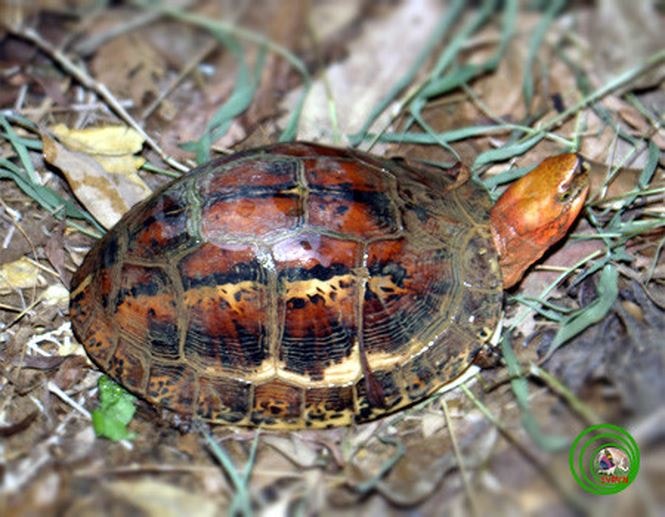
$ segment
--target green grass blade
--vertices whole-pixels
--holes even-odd
[[[589,94],[572,106],[552,119],[541,128],[542,131],[547,131],[555,129],[572,115],[580,111],[581,109],[594,103],[615,90],[629,83],[665,61],[665,48],[651,55],[641,63],[619,74]]]
[[[307,96],[311,87],[311,80],[307,77],[305,77],[303,93],[301,94],[295,107],[289,116],[287,123],[278,140],[281,142],[288,142],[294,140],[297,135],[299,121],[304,107]]]
[[[476,171],[482,166],[493,162],[506,160],[523,154],[533,147],[543,139],[545,135],[544,133],[539,133],[525,140],[520,141],[501,147],[501,148],[489,150],[479,154],[476,158],[473,165],[473,170]]]
[[[446,13],[441,18],[434,30],[422,49],[404,75],[390,88],[388,92],[373,108],[359,131],[352,135],[347,135],[352,146],[356,146],[364,140],[367,136],[369,129],[376,120],[390,105],[403,90],[413,83],[419,70],[428,59],[434,49],[441,41],[452,26],[459,18],[465,6],[464,0],[455,0],[453,4],[447,8]]]
[[[647,162],[638,179],[638,187],[642,190],[646,189],[651,181],[659,163],[660,156],[660,150],[653,140],[650,140],[648,146],[648,153]],[[633,199],[629,200],[632,204]]]
[[[0,159],[0,178],[11,179],[27,195],[55,217],[59,219],[66,217],[85,220],[95,227],[99,234],[103,234],[105,231],[96,221],[92,216],[78,208],[76,204],[62,197],[49,187],[38,184],[34,184],[27,180],[23,171],[16,172],[15,167],[9,168],[6,160]]]
[[[0,124],[3,128],[8,140],[16,152],[18,157],[30,180],[33,184],[37,184],[41,183],[40,179],[36,173],[32,162],[29,156],[29,152],[27,147],[23,145],[22,140],[16,133],[7,120],[4,115],[0,114]]]
[[[608,263],[602,270],[599,278],[597,290],[597,298],[587,306],[564,320],[553,341],[547,355],[548,357],[559,347],[567,341],[580,333],[590,326],[600,321],[608,313],[615,301],[618,295],[618,273],[615,266]]]
[[[199,424],[198,429],[203,436],[211,452],[220,464],[231,482],[234,491],[229,510],[228,515],[237,515],[245,517],[252,515],[251,499],[248,482],[249,477],[245,468],[245,473],[240,473],[235,466],[232,460],[221,443],[218,443],[207,428]],[[258,441],[258,433],[250,455],[251,464],[253,465],[256,452],[256,444]]]
[[[481,8],[471,20],[454,36],[448,45],[444,48],[430,74],[431,77],[439,77],[451,64],[459,54],[464,44],[468,42],[470,36],[483,27],[493,14],[496,8],[497,0],[484,0]]]
[[[213,35],[223,43],[235,58],[238,68],[234,86],[230,96],[211,117],[203,134],[198,140],[184,144],[182,148],[196,153],[196,160],[198,164],[206,163],[210,158],[210,149],[213,143],[226,134],[235,118],[245,112],[250,105],[255,95],[259,80],[265,61],[265,47],[260,53],[254,71],[250,72],[245,57],[243,48],[233,36],[218,30],[212,30]]]
[[[511,386],[521,413],[522,425],[534,442],[542,449],[549,452],[555,452],[564,449],[568,443],[568,438],[561,436],[544,434],[530,407],[529,400],[529,392],[527,379],[523,375],[518,361],[512,347],[507,333],[502,340],[501,347],[503,357],[506,363],[511,380]]]
[[[524,100],[527,110],[530,108],[534,90],[534,75],[533,66],[545,36],[557,15],[565,5],[565,0],[557,0],[550,2],[546,11],[539,21],[529,41],[526,60],[524,68],[524,74],[522,87]]]
[[[16,135],[12,136],[4,132],[0,132],[0,138],[4,138],[6,140],[11,141],[12,137],[17,143],[26,148],[33,151],[41,151],[43,147],[41,141],[37,139],[24,138]]]
[[[41,142],[37,140],[24,138],[19,136],[9,122],[8,118],[32,130],[37,130],[34,124],[18,116],[11,114],[5,115],[0,112],[0,125],[4,131],[0,136],[4,137],[12,146],[21,165],[18,165],[6,158],[0,158],[0,178],[12,180],[25,194],[58,219],[69,218],[84,220],[90,223],[99,235],[104,234],[104,230],[91,215],[79,208],[77,204],[64,198],[51,188],[43,184],[35,169],[30,156],[29,149],[41,150]]]
[[[181,21],[192,24],[212,32],[223,33],[235,36],[239,39],[257,44],[282,57],[303,77],[304,91],[295,110],[291,115],[287,127],[280,137],[281,141],[293,138],[297,132],[299,117],[306,97],[311,87],[311,77],[304,63],[287,48],[269,39],[263,34],[249,30],[226,21],[212,19],[171,6],[161,2],[152,2],[145,0],[134,0],[135,4]]]
[[[482,180],[482,183],[489,191],[500,185],[511,182],[518,179],[537,167],[537,163],[532,166],[511,168],[504,172],[495,175],[489,178]]]

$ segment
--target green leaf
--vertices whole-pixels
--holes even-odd
[[[99,405],[97,409],[92,412],[92,419],[93,427],[97,436],[106,438],[115,441],[135,438],[135,433],[131,432],[127,429],[127,425],[133,417],[135,412],[135,397],[106,376],[101,376],[98,382],[99,394]]]

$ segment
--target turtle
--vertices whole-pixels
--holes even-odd
[[[190,421],[284,429],[337,427],[366,422],[415,404],[462,374],[487,346],[502,312],[503,290],[517,283],[527,268],[567,232],[584,205],[589,187],[587,169],[578,154],[567,153],[545,159],[537,168],[514,183],[494,205],[484,187],[469,179],[468,169],[461,165],[445,174],[405,159],[386,159],[364,152],[304,142],[275,144],[214,159],[171,182],[134,207],[90,249],[71,281],[70,314],[73,330],[94,363],[126,389],[162,409]]]

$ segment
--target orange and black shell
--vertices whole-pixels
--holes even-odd
[[[466,370],[499,320],[502,298],[501,275],[487,220],[491,201],[483,189],[471,182],[457,184],[451,177],[361,152],[303,143],[274,145],[213,160],[171,183],[133,209],[91,249],[72,281],[71,315],[74,331],[93,360],[112,378],[151,403],[190,418],[212,422],[280,428],[327,427],[367,421],[419,401]]]

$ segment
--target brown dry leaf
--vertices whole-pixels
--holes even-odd
[[[98,80],[106,85],[118,96],[128,95],[137,106],[141,106],[149,93],[153,98],[159,95],[159,81],[165,74],[166,64],[161,55],[157,52],[142,38],[133,33],[123,37],[115,38],[98,51],[93,61],[92,66]]]
[[[82,380],[87,373],[87,360],[85,357],[77,355],[71,355],[64,357],[63,361],[59,364],[52,379],[52,381],[61,389],[66,391],[70,389]]]
[[[23,257],[17,260],[0,266],[0,294],[7,294],[17,289],[32,288],[46,284],[40,269],[35,262],[25,257]]]
[[[586,28],[583,23],[580,33],[586,33],[590,50],[592,54],[593,71],[599,79],[599,84],[613,80],[616,76],[642,62],[649,56],[665,48],[665,33],[662,29],[662,18],[654,1],[627,2],[623,0],[605,0],[597,3],[597,7],[588,13]],[[665,76],[665,66],[660,65],[630,82],[629,89],[644,89],[658,85]]]
[[[420,2],[404,2],[388,14],[364,24],[364,33],[350,45],[348,58],[342,62],[333,64],[327,70],[324,78],[314,82],[306,100],[298,132],[298,139],[334,142],[337,137],[331,114],[331,102],[333,102],[339,131],[342,135],[354,133],[358,131],[377,102],[384,97],[395,82],[413,62],[414,58],[429,38],[444,6],[433,0],[424,0]],[[282,107],[286,113],[291,113],[302,95],[300,88],[288,95]],[[328,21],[312,19],[312,26],[325,25]],[[388,116],[385,112],[379,124],[385,125],[388,121]],[[289,117],[285,117],[279,123],[284,126]]]
[[[315,466],[318,456],[315,450],[308,444],[300,440],[294,435],[266,435],[261,439],[278,451],[287,458],[300,467],[305,468],[310,468]]]
[[[627,102],[616,96],[608,96],[604,101],[604,105],[609,109],[616,113],[627,125],[629,130],[632,134],[641,138],[650,139],[661,149],[665,149],[665,129],[661,127],[657,128],[635,107]],[[657,107],[653,110],[657,112]]]
[[[121,499],[139,514],[148,516],[161,517],[192,515],[204,517],[208,516],[213,517],[221,514],[221,508],[216,504],[201,494],[197,494],[174,485],[146,478],[132,481],[116,481],[106,485],[105,489],[116,498]]]
[[[68,143],[66,148],[44,133],[42,136],[45,160],[62,170],[76,196],[104,227],[109,228],[115,224],[119,218],[135,204],[149,196],[151,191],[136,173],[137,167],[143,164],[143,159],[135,157],[131,154],[140,148],[135,133],[123,127],[76,130],[69,130],[63,126],[57,126],[52,130]],[[92,155],[67,148],[70,147],[80,150],[93,150],[97,153]],[[113,171],[106,170],[104,163]]]
[[[511,42],[508,53],[500,62],[496,72],[480,77],[473,84],[473,88],[489,115],[514,120],[522,120],[527,114],[521,86],[528,49],[527,38],[533,31],[541,16],[535,14],[520,16],[520,34]],[[496,51],[496,45],[487,45],[488,41],[499,41],[499,27],[486,27],[475,39],[475,44],[468,49],[466,59],[471,62],[480,63],[489,59]],[[534,97],[530,107],[532,111],[537,111],[543,102],[543,97],[547,98],[547,92],[541,91],[542,84],[537,81],[534,85]],[[468,120],[473,121],[475,117],[484,116],[477,112],[477,108],[473,103],[465,104],[460,107],[465,111]],[[549,50],[546,46],[540,54],[546,54]],[[555,89],[559,87],[556,83],[549,86]]]
[[[57,221],[50,234],[50,237],[46,242],[43,247],[46,257],[55,271],[56,271],[61,278],[67,278],[67,272],[65,266],[65,251],[62,244],[64,239],[64,230],[65,226],[64,221]]]

